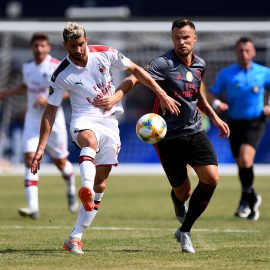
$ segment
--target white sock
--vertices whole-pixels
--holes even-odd
[[[74,228],[70,236],[70,238],[77,238],[82,239],[83,234],[88,227],[90,226],[94,219],[97,213],[99,205],[104,193],[95,193],[95,206],[94,210],[90,211],[85,211],[84,207],[81,204],[78,217]]]
[[[66,193],[69,194],[74,195],[76,192],[75,180],[75,176],[73,166],[70,162],[70,161],[67,160],[67,161],[64,168],[61,172],[66,184]]]
[[[87,187],[89,188],[93,191],[95,175],[96,174],[95,159],[96,151],[92,148],[88,147],[84,147],[81,149],[79,162],[82,185],[83,187]]]
[[[31,210],[37,211],[39,210],[38,199],[38,184],[39,178],[38,174],[35,174],[35,175],[31,173],[31,169],[29,168],[25,168],[25,189],[26,199],[28,204],[28,208],[33,209]]]

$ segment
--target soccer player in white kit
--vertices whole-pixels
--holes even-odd
[[[87,45],[88,41],[85,30],[81,25],[74,23],[68,23],[63,31],[64,45],[68,54],[54,73],[51,79],[51,85],[48,103],[42,118],[40,138],[38,147],[32,162],[32,173],[35,174],[39,169],[41,160],[54,120],[56,112],[62,101],[65,91],[69,94],[72,110],[70,130],[73,141],[78,145],[81,150],[79,159],[79,163],[82,186],[78,194],[82,204],[80,208],[76,224],[68,239],[64,244],[64,248],[72,253],[79,254],[83,254],[81,241],[83,234],[93,221],[97,212],[106,187],[106,182],[112,167],[118,164],[118,155],[121,146],[119,134],[118,122],[116,115],[123,112],[121,103],[113,105],[112,108],[106,111],[95,106],[95,102],[100,99],[107,96],[113,96],[116,90],[111,75],[110,68],[113,66],[121,70],[130,72],[142,83],[152,89],[158,96],[163,106],[172,113],[179,113],[178,103],[173,99],[166,95],[164,90],[160,88],[150,76],[145,71],[115,49],[111,47],[99,45]]]
[[[28,207],[18,209],[21,216],[28,216],[35,219],[39,217],[38,190],[39,175],[31,173],[31,163],[38,145],[41,119],[45,107],[47,103],[49,92],[49,81],[51,76],[61,62],[54,58],[49,54],[50,50],[49,37],[44,33],[34,33],[31,40],[31,47],[34,59],[23,64],[22,69],[23,81],[21,85],[13,90],[8,90],[0,92],[0,98],[27,93],[27,113],[26,111],[23,133],[23,149],[25,160],[25,190]],[[55,124],[48,140],[47,150],[51,157],[54,163],[60,171],[66,184],[66,192],[69,211],[74,213],[79,206],[76,200],[75,177],[73,170],[73,166],[67,158],[69,154],[68,149],[66,125],[62,106],[56,112]]]

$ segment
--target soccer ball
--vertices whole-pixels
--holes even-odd
[[[139,118],[139,119],[136,124],[136,132],[139,139],[149,144],[154,144],[156,143],[165,137],[167,130],[167,125],[165,121],[160,115],[153,113],[148,113]]]

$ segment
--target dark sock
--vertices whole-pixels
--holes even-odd
[[[252,189],[254,181],[254,177],[253,166],[249,168],[239,168],[239,176],[242,187],[242,192],[246,192],[249,193],[253,190]]]
[[[204,211],[209,203],[214,191],[216,187],[211,185],[205,184],[201,182],[199,182],[199,183],[192,194],[192,195],[189,202],[188,213],[187,211],[186,217],[180,229],[183,232],[190,232],[192,227],[195,222]]]
[[[183,202],[177,198],[173,189],[171,191],[171,195],[173,200],[175,204],[179,205],[183,205],[185,203]]]

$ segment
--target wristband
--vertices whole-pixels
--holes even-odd
[[[212,103],[212,105],[213,109],[217,109],[221,103],[221,102],[219,99],[215,99]]]

